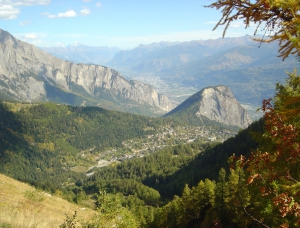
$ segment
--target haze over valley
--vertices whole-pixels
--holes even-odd
[[[104,51],[98,51],[97,47],[92,48],[81,44],[66,47],[46,48],[42,49],[58,57],[76,62],[93,63],[108,66],[115,69],[128,79],[133,80],[137,80],[151,85],[161,93],[164,94],[177,106],[191,95],[208,86],[224,85],[229,86],[239,102],[247,108],[253,119],[258,119],[262,114],[255,111],[259,108],[263,99],[267,99],[274,96],[276,83],[285,81],[285,71],[293,72],[295,69],[299,69],[298,63],[294,56],[283,61],[277,57],[277,44],[273,43],[269,44],[265,43],[261,44],[257,41],[253,41],[252,37],[247,35],[242,37],[213,39],[184,42],[164,42],[154,43],[147,45],[142,44],[130,50],[121,50],[117,52],[115,48],[101,47]],[[101,61],[98,59],[105,54],[105,60]],[[73,54],[75,49],[78,54]],[[110,54],[115,50],[114,55]]]
[[[165,42],[141,45],[131,50],[122,50],[106,47],[91,47],[79,44],[67,47],[39,48],[17,39],[8,32],[0,30],[1,51],[0,66],[0,94],[1,100],[0,111],[1,117],[0,142],[2,158],[0,172],[11,177],[31,183],[45,191],[27,190],[24,196],[18,196],[18,203],[24,198],[44,205],[45,197],[59,196],[71,202],[93,209],[101,206],[101,197],[97,197],[97,192],[123,201],[128,208],[118,205],[123,211],[115,211],[117,217],[129,211],[138,217],[138,223],[146,227],[155,221],[153,208],[158,205],[166,206],[163,201],[169,202],[174,195],[180,195],[187,181],[191,186],[204,178],[216,179],[216,172],[227,164],[227,159],[234,150],[237,155],[247,154],[258,145],[250,136],[249,131],[261,132],[262,128],[262,120],[257,121],[262,114],[254,112],[263,98],[273,96],[275,83],[283,81],[281,71],[285,69],[297,69],[297,60],[291,57],[283,62],[277,59],[274,45],[262,45],[259,49],[249,36],[221,39],[171,43]],[[6,206],[3,212],[10,209],[14,213],[24,213]],[[4,224],[18,224],[10,220],[0,220]],[[102,193],[103,189],[108,190],[109,196]],[[88,220],[95,224],[93,217]],[[130,197],[135,197],[133,204]],[[10,191],[4,187],[5,193]],[[20,225],[26,227],[26,222]]]
[[[299,33],[300,9],[299,0],[274,1],[270,0],[242,0],[142,1],[80,0],[68,1],[46,0],[0,0],[0,228],[112,228],[224,228],[267,227],[296,228],[300,226],[300,121]]]

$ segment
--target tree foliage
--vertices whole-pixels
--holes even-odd
[[[267,32],[268,38],[259,40],[263,42],[279,41],[280,48],[279,49],[280,55],[284,60],[290,54],[300,53],[300,43],[299,39],[300,31],[300,16],[299,12],[300,6],[300,0],[219,0],[206,7],[214,8],[222,11],[222,17],[216,25],[215,28],[221,25],[226,25],[223,34],[224,37],[228,28],[233,21],[243,20],[246,28],[250,26],[254,22],[257,26],[255,34],[260,27]]]
[[[282,93],[286,95],[289,87],[290,89],[296,81],[291,77],[287,86],[278,86],[279,90],[276,97],[275,106],[277,109],[273,107],[270,100],[264,100],[262,107],[264,113],[265,125],[265,133],[259,137],[260,147],[255,151],[251,155],[248,159],[241,157],[238,159],[242,166],[246,166],[249,173],[248,183],[255,187],[259,192],[252,191],[256,199],[263,198],[265,205],[260,205],[260,211],[265,211],[267,206],[271,208],[271,215],[278,217],[277,221],[268,221],[273,225],[280,225],[284,227],[296,227],[300,226],[300,173],[299,163],[300,163],[299,119],[297,115],[293,117],[284,115],[285,112],[281,112],[280,107],[285,100],[281,101]],[[259,216],[262,217],[261,213]]]
[[[273,105],[270,100],[263,100],[262,109],[264,113],[265,130],[263,134],[255,136],[259,143],[259,148],[253,151],[248,158],[243,156],[237,157],[233,156],[231,162],[235,165],[237,161],[241,167],[245,167],[248,173],[248,184],[250,188],[251,202],[249,206],[243,206],[245,213],[262,226],[267,227],[300,227],[300,187],[299,183],[300,179],[300,175],[299,164],[300,160],[299,126],[300,122],[299,115],[300,94],[299,87],[300,77],[295,73],[291,73],[286,85],[277,84],[277,92]],[[294,0],[218,0],[207,7],[209,7],[222,10],[223,15],[215,28],[221,25],[225,25],[224,36],[229,26],[233,21],[240,20],[244,20],[246,29],[252,23],[256,23],[257,27],[256,31],[263,26],[262,29],[267,33],[268,37],[260,40],[262,42],[266,42],[279,41],[279,48],[280,56],[283,60],[292,54],[300,55],[300,10],[300,0]]]

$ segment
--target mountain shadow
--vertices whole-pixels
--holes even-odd
[[[171,199],[175,195],[181,195],[181,194],[186,183],[191,186],[196,186],[199,181],[207,178],[211,180],[217,180],[219,171],[222,167],[229,172],[228,158],[233,155],[240,156],[240,155],[249,156],[252,150],[256,149],[258,145],[256,141],[253,138],[252,134],[263,132],[263,125],[264,127],[263,119],[253,122],[248,128],[241,131],[234,137],[227,140],[222,143],[212,146],[204,151],[205,152],[199,154],[191,161],[172,175],[166,176],[155,175],[145,178],[142,183],[159,191],[159,192],[163,198]]]

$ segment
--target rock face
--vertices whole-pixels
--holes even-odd
[[[223,86],[218,86],[216,87],[208,88],[202,91],[202,98],[199,109],[196,114],[198,116],[202,115],[212,120],[223,123],[227,125],[236,126],[243,128],[247,127],[252,122],[246,110],[241,106],[233,95],[229,87]]]
[[[237,126],[241,128],[246,128],[252,122],[247,112],[238,102],[232,93],[229,87],[223,86],[217,86],[215,87],[207,87],[195,94],[190,97],[177,107],[165,116],[174,115],[179,113],[184,114],[185,110],[194,111],[193,115],[197,116],[199,118],[205,117],[211,120],[215,121],[231,126]]]
[[[101,107],[101,102],[120,104],[124,104],[124,102],[130,102],[132,106],[139,105],[147,105],[163,111],[169,111],[174,107],[167,97],[158,93],[153,87],[136,81],[129,81],[122,77],[117,71],[103,66],[95,65],[77,64],[59,59],[42,51],[34,46],[18,40],[7,32],[0,30],[0,86],[1,96],[9,98],[13,100],[28,102],[51,100],[54,96],[59,100],[58,95],[63,94],[66,96],[71,94],[72,100],[76,100],[85,101],[96,104],[97,102]]]

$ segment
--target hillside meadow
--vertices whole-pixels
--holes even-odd
[[[0,227],[35,228],[49,228],[54,227],[56,228],[63,224],[66,219],[66,214],[72,216],[76,210],[77,212],[77,220],[89,220],[97,212],[89,208],[88,208],[75,204],[70,203],[55,195],[52,195],[41,190],[39,190],[27,184],[18,181],[1,174],[0,175]]]

